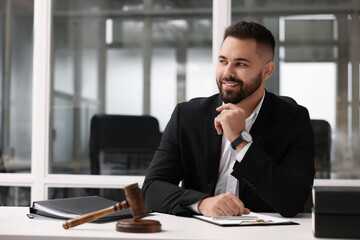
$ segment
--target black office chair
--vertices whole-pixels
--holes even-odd
[[[91,174],[112,175],[145,175],[146,170],[152,159],[155,151],[160,143],[161,133],[159,129],[159,124],[156,118],[149,116],[105,115],[95,115],[91,120],[90,147],[90,156]]]
[[[90,139],[90,168],[91,174],[98,175],[145,175],[147,169],[160,142],[161,134],[158,121],[155,117],[147,116],[107,115],[106,113],[101,115],[94,115],[91,120]],[[123,189],[92,189],[86,189],[87,195],[96,195],[119,202],[125,200],[125,195]]]
[[[332,144],[331,135],[331,126],[327,121],[323,120],[319,120],[311,119],[311,123],[313,128],[315,140],[315,157],[314,161],[315,165],[315,178],[330,179],[331,167],[330,159],[331,149],[331,142]]]
[[[315,148],[314,164],[315,168],[315,178],[330,179],[331,167],[330,157],[331,151],[331,126],[327,121],[323,120],[319,120],[311,119],[311,124],[314,132]],[[304,207],[304,212],[310,212],[313,206],[312,195],[310,195],[308,200]]]

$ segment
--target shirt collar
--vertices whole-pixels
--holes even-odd
[[[264,89],[264,93],[259,103],[253,111],[252,114],[244,121],[249,120],[255,118],[255,120],[260,110],[264,100],[265,96],[265,91]]]

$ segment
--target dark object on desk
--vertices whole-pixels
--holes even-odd
[[[91,212],[111,206],[117,203],[111,200],[96,196],[89,196],[85,197],[69,198],[49,200],[39,201],[35,201],[30,209],[30,213],[29,217],[35,219],[40,219],[44,217],[49,218],[66,220],[78,217],[89,212]],[[129,209],[127,210],[107,215],[92,222],[99,223],[114,221],[121,219],[133,217]]]
[[[68,229],[79,225],[85,223],[92,221],[107,215],[125,209],[130,208],[134,219],[119,220],[116,226],[116,230],[120,231],[124,230],[126,232],[139,232],[144,233],[161,231],[161,225],[159,221],[153,220],[148,220],[142,221],[141,218],[148,216],[148,212],[145,205],[141,190],[139,188],[137,183],[124,187],[125,192],[126,200],[122,202],[106,208],[80,216],[80,217],[69,220],[63,224],[63,229]],[[124,224],[126,227],[125,229],[121,228]]]
[[[313,188],[313,199],[314,205],[312,217],[313,217],[313,230],[315,237],[340,238],[360,238],[360,229],[359,225],[360,221],[360,187],[332,186],[317,186]]]
[[[158,120],[150,116],[141,116],[111,115],[103,114],[101,115],[94,115],[91,120],[90,149],[90,156],[91,174],[98,175],[144,175],[148,166],[150,163],[156,150],[159,145],[161,137]]]

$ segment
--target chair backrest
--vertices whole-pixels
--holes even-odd
[[[331,148],[331,142],[332,144],[331,135],[331,126],[327,121],[323,120],[319,120],[311,119],[311,123],[313,128],[315,140],[315,160],[314,158],[316,174],[314,178],[330,178],[331,166],[330,160]]]
[[[315,171],[315,178],[330,178],[331,168],[330,158],[331,150],[331,127],[329,123],[325,120],[321,120],[311,119],[311,124],[314,132],[315,148],[315,155],[314,159]],[[307,213],[311,212],[312,206],[313,208],[312,193],[304,206],[303,212],[307,212]]]
[[[91,174],[130,174],[131,169],[136,172],[136,167],[139,168],[140,164],[144,169],[144,164],[140,161],[147,161],[146,165],[151,161],[155,151],[160,143],[161,133],[159,129],[159,124],[156,118],[149,116],[107,115],[103,114],[93,116],[91,120],[90,147],[90,154]],[[134,166],[134,160],[137,161],[137,166]]]

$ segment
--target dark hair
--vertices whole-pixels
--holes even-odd
[[[263,45],[270,49],[272,54],[274,57],[275,40],[272,34],[268,29],[261,25],[257,23],[251,22],[241,21],[236,23],[235,23],[228,27],[225,31],[223,41],[229,36],[234,37],[240,39],[254,39],[257,43],[259,45]]]

